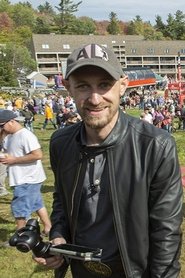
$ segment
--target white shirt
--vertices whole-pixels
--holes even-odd
[[[25,184],[25,183],[30,184],[40,183],[44,181],[46,177],[42,164],[41,160],[38,160],[33,162],[25,164],[16,164],[10,165],[8,166],[9,184],[11,186],[15,186]],[[5,139],[4,148],[6,149],[7,153],[11,155],[16,157],[20,157],[25,155],[31,152],[31,151],[39,149],[41,147],[36,136],[30,131],[25,128],[23,128],[16,132],[17,133],[7,135]]]

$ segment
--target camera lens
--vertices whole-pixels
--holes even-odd
[[[17,243],[16,247],[17,247],[18,250],[25,253],[30,251],[31,250],[30,245],[25,242],[20,242],[22,243]]]

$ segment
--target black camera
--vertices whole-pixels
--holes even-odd
[[[97,248],[89,248],[89,247],[70,244],[53,245],[49,242],[44,242],[40,234],[40,227],[38,221],[35,219],[29,219],[26,224],[26,226],[16,231],[14,235],[9,239],[10,246],[15,246],[19,251],[23,252],[27,252],[32,251],[36,257],[41,257],[46,258],[58,254],[60,254],[66,257],[87,261],[94,261],[101,262],[102,249]]]
[[[24,252],[29,252],[31,249],[36,257],[49,257],[49,249],[51,245],[51,243],[47,242],[43,242],[42,238],[40,234],[40,227],[38,221],[35,219],[29,219],[26,224],[26,226],[16,231],[14,235],[10,238],[9,242],[10,246],[15,246],[19,251]]]

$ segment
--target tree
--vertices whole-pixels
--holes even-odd
[[[10,8],[10,4],[11,4],[9,0],[0,0],[0,12],[8,12]]]
[[[177,10],[175,14],[175,27],[174,25],[175,29],[176,36],[175,38],[176,40],[180,40],[184,38],[185,34],[185,15],[182,11],[178,10]]]
[[[163,32],[165,32],[166,26],[163,22],[162,19],[162,17],[158,15],[157,15],[155,20],[156,22],[155,26],[154,26],[156,30],[162,32],[164,34]]]
[[[71,26],[70,31],[71,29],[71,34],[81,35],[85,35],[94,34],[96,30],[96,27],[94,22],[93,19],[86,17],[81,17],[80,19],[76,18],[73,20],[73,24]]]
[[[39,5],[37,8],[40,13],[48,15],[55,15],[55,13],[53,7],[49,4],[50,3],[46,1],[43,5]]]
[[[28,26],[32,29],[34,28],[35,20],[35,14],[34,10],[26,5],[22,4],[23,3],[20,3],[13,5],[11,15],[12,18],[15,23],[16,27],[23,26]]]
[[[11,41],[13,41],[13,38],[15,38],[15,42],[16,40],[17,44],[19,44],[23,46],[28,46],[30,43],[32,36],[32,31],[30,27],[28,26],[21,26],[16,28],[14,33],[15,35],[12,39]]]
[[[154,27],[150,25],[146,25],[144,28],[144,39],[147,40],[163,40],[165,39],[162,32],[155,30],[155,28]]]
[[[34,30],[33,29],[34,33],[39,34],[49,34],[50,32],[50,26],[44,18],[37,17]]]
[[[117,18],[117,14],[113,12],[111,12],[109,16],[110,22],[108,26],[107,27],[107,31],[109,34],[116,35],[120,33],[120,31],[119,22]]]
[[[138,14],[128,25],[127,29],[128,35],[143,35],[144,31],[144,23],[142,19]]]
[[[0,12],[0,31],[7,29],[5,30],[9,31],[7,30],[12,30],[13,26],[13,21],[8,15],[6,12],[2,12],[1,14]]]
[[[31,55],[27,48],[19,45],[14,44],[16,43],[9,42],[11,43],[7,43],[5,47],[1,47],[0,52],[1,59],[0,60],[0,86],[17,86],[18,84],[17,78],[19,75],[19,73],[24,71],[25,75],[36,69],[36,62],[31,57]]]
[[[12,68],[12,65],[9,63],[8,58],[6,51],[7,50],[3,47],[1,47],[0,50],[0,87],[5,86],[17,86],[18,83],[16,79],[16,76]]]
[[[75,4],[74,5],[73,1],[69,0],[61,0],[61,1],[58,8],[56,5],[55,7],[59,12],[59,16],[57,16],[56,21],[60,27],[60,31],[62,34],[66,33],[66,32],[68,28],[72,22],[74,18],[73,14],[78,11],[78,6],[83,2],[81,1],[77,3]]]
[[[163,33],[164,37],[168,38],[166,39],[179,40],[183,40],[185,37],[185,14],[183,14],[183,12],[179,10],[177,10],[174,17],[171,13],[169,13],[167,19],[167,24],[165,24],[162,22],[162,18],[159,16],[156,17],[156,23],[155,28],[159,31]]]

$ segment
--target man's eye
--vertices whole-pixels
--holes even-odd
[[[84,89],[88,88],[88,85],[86,84],[80,84],[75,87],[79,89]]]
[[[100,84],[100,88],[105,89],[105,88],[109,88],[113,85],[109,84],[111,83],[105,82]]]

